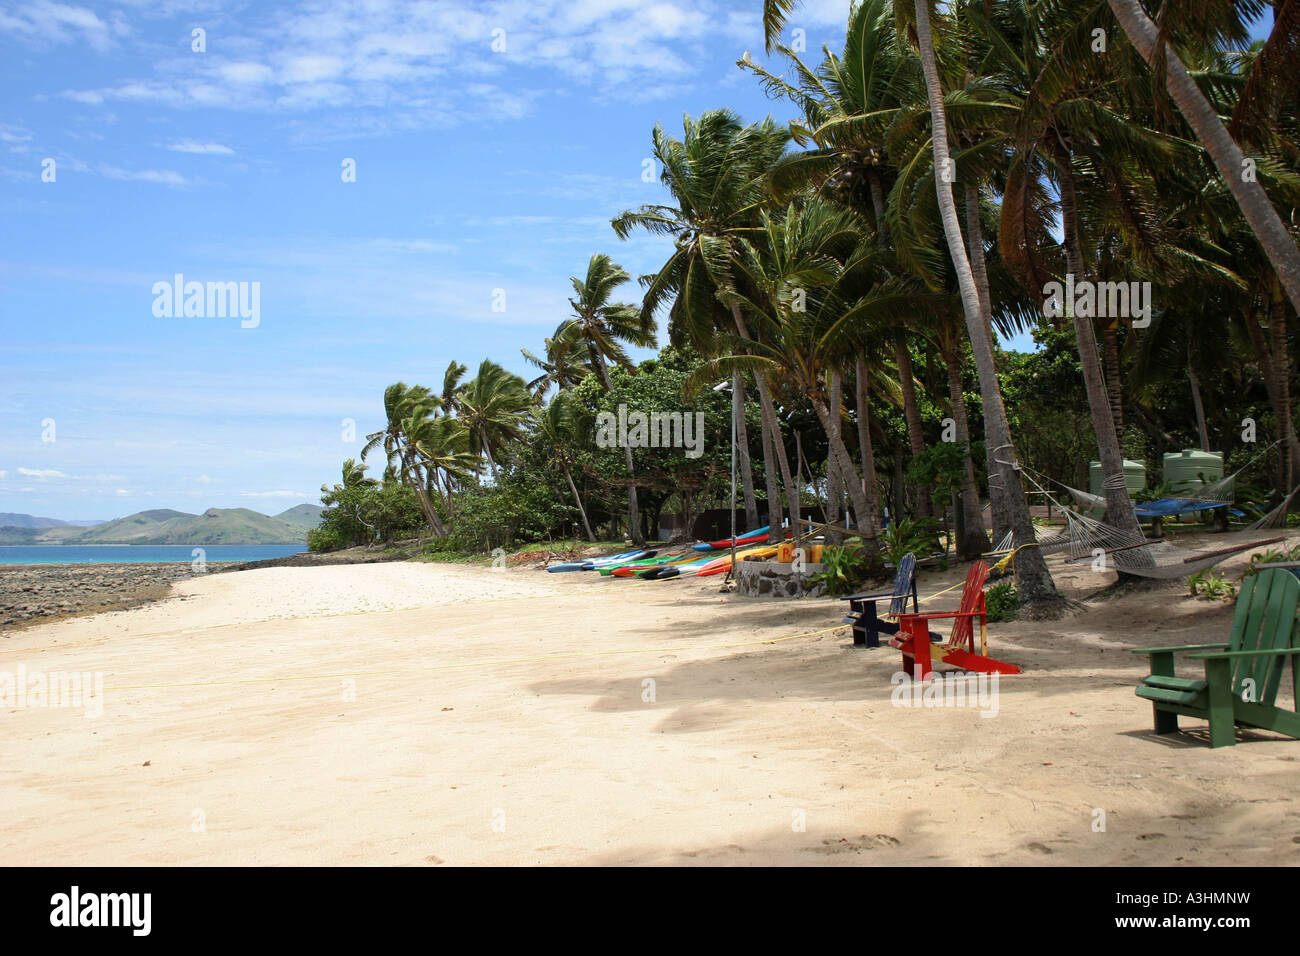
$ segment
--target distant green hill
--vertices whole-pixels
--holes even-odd
[[[322,508],[304,503],[275,516],[269,516],[246,508],[210,509],[198,515],[167,509],[152,509],[87,528],[72,527],[34,528],[0,527],[0,544],[21,545],[57,544],[78,545],[134,544],[143,545],[215,545],[300,544],[305,542],[307,531],[317,526]]]
[[[317,527],[320,523],[321,515],[324,509],[320,505],[308,504],[300,504],[273,517],[303,529],[304,533]]]

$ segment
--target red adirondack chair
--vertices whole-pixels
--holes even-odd
[[[915,679],[926,680],[933,671],[932,662],[936,659],[964,670],[987,673],[1020,674],[1017,666],[990,658],[987,654],[986,613],[984,587],[989,567],[982,561],[976,561],[970,568],[964,585],[959,609],[954,612],[932,612],[905,614],[899,618],[900,632],[890,643],[902,650],[904,670]],[[929,621],[950,618],[953,622],[948,639],[940,644],[932,644]],[[979,652],[975,648],[974,626],[977,619],[979,623]]]

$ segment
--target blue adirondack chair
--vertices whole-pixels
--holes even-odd
[[[896,635],[899,630],[898,617],[906,611],[907,597],[911,596],[914,614],[919,611],[918,591],[914,573],[916,561],[915,554],[907,553],[899,562],[892,591],[872,594],[858,594],[841,598],[850,602],[850,611],[842,622],[852,625],[854,647],[881,647],[880,635]],[[887,614],[890,620],[877,614],[877,602],[889,598]]]

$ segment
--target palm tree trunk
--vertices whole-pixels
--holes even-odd
[[[840,472],[828,450],[826,489],[826,503],[825,518],[827,522],[839,524],[842,516],[843,490]],[[839,371],[832,371],[830,377],[831,409],[838,409],[842,407],[843,380]],[[841,534],[829,528],[825,532],[825,543],[838,546],[841,542]],[[833,422],[838,432],[842,425],[833,414]]]
[[[1211,450],[1203,401],[1199,378],[1196,372],[1192,358],[1192,350],[1189,342],[1188,351],[1188,377],[1192,393],[1193,405],[1197,423],[1198,434],[1201,450],[1206,451]]]
[[[438,537],[446,536],[446,529],[436,511],[424,485],[419,468],[412,459],[409,448],[405,448],[402,452],[403,456],[404,470],[407,475],[406,483],[415,491],[419,504],[432,533]]]
[[[628,507],[629,537],[634,545],[641,546],[645,545],[645,539],[641,526],[637,487],[633,482],[628,488]],[[612,384],[604,357],[598,349],[592,349],[591,353],[595,362],[600,380],[606,393],[612,391]],[[624,445],[625,464],[630,478],[635,474],[631,448]]]
[[[1171,46],[1163,44],[1165,84],[1170,95],[1204,147],[1233,195],[1285,290],[1293,308],[1300,313],[1300,252],[1262,186],[1254,176],[1248,181],[1243,175],[1245,157],[1221,120],[1200,90]],[[1158,31],[1137,0],[1109,0],[1109,5],[1129,40],[1149,65],[1154,65],[1157,54]]]
[[[1295,434],[1290,393],[1290,378],[1291,372],[1286,330],[1286,308],[1280,285],[1275,279],[1271,284],[1268,314],[1268,334],[1273,367],[1278,393],[1278,411],[1281,416],[1279,426],[1283,433],[1290,436]],[[1284,479],[1287,490],[1296,486],[1296,469],[1300,467],[1300,454],[1290,453],[1285,456]]]
[[[1103,495],[1106,500],[1105,521],[1113,527],[1134,535],[1142,534],[1128,494],[1121,450],[1103,376],[1091,317],[1081,317],[1073,314],[1073,303],[1069,303],[1091,416],[1097,440],[1103,477]],[[1082,249],[1075,184],[1068,151],[1064,146],[1058,148],[1058,163],[1062,218],[1068,268],[1077,282],[1085,279],[1085,264]]]
[[[745,528],[750,529],[758,527],[758,512],[754,489],[752,461],[750,456],[747,427],[745,416],[745,401],[744,380],[739,371],[732,374],[732,413],[736,422],[737,466],[741,476],[746,519]]]
[[[760,398],[762,440],[764,460],[764,475],[768,504],[768,522],[774,534],[778,534],[784,519],[779,477],[790,474],[784,446],[774,412],[769,416],[772,404],[767,385],[761,374],[754,374]],[[747,327],[738,303],[733,302],[731,306],[733,318],[740,336],[749,339]]]
[[[564,473],[580,513],[587,540],[593,542],[596,540],[589,523],[588,517],[586,511],[571,474],[570,469],[566,463],[563,467]]]
[[[780,471],[782,482],[786,490],[786,499],[789,510],[792,531],[797,547],[802,539],[802,526],[798,523],[801,516],[799,487],[793,478],[779,423],[768,385],[760,371],[755,377],[759,392],[761,408],[764,420],[767,424],[769,436]],[[779,534],[779,527],[773,532]]]
[[[876,491],[876,469],[873,445],[870,432],[870,411],[868,377],[865,359],[859,355],[855,362],[855,398],[858,410],[857,433],[862,469],[862,481],[869,491],[865,496],[865,503],[872,508],[871,514],[874,520],[879,503]],[[928,489],[926,489],[925,502],[928,508],[929,504]],[[859,518],[861,523],[866,518]]]
[[[1050,573],[1038,547],[1019,472],[1014,465],[1015,451],[996,375],[990,332],[983,316],[970,262],[966,254],[951,185],[940,172],[951,170],[946,116],[933,46],[929,13],[929,0],[914,0],[919,48],[932,120],[932,141],[935,157],[936,191],[947,244],[960,287],[964,314],[980,383],[986,426],[986,440],[991,448],[1014,531],[1016,547],[1021,548],[1015,559],[1017,589],[1021,602],[1026,605],[1056,604],[1060,600]]]
[[[1295,486],[1288,476],[1290,471],[1289,462],[1300,462],[1300,438],[1295,431],[1293,419],[1289,414],[1289,406],[1284,403],[1282,390],[1278,379],[1277,368],[1269,341],[1270,337],[1261,326],[1251,303],[1243,311],[1243,321],[1260,367],[1278,431],[1278,438],[1283,444],[1281,487],[1277,490],[1283,495]],[[1271,303],[1265,295],[1266,311],[1271,312]]]
[[[982,510],[971,452],[969,428],[964,401],[964,392],[961,381],[961,352],[945,356],[948,372],[949,393],[957,440],[963,448],[963,466],[960,489],[961,526],[957,544],[957,552],[962,559],[975,560],[990,549],[990,543],[983,527]]]
[[[858,475],[842,438],[832,424],[832,416],[825,399],[821,395],[814,394],[809,397],[828,437],[829,449],[846,485],[857,521],[857,527],[866,547],[875,550],[878,531],[874,498],[876,494],[874,481],[866,482]]]
[[[965,210],[969,253],[973,278],[978,296],[984,325],[992,335],[992,315],[991,294],[989,289],[980,203],[980,190],[975,182],[967,180],[965,187]],[[992,443],[986,443],[986,463],[989,485],[989,498],[993,521],[994,540],[1000,543],[1011,527],[1005,496],[1000,489],[995,490],[997,470],[995,466]],[[982,534],[982,517],[980,524]]]
[[[895,358],[899,373],[899,380],[904,406],[904,415],[907,427],[910,448],[913,456],[917,456],[923,453],[925,447],[923,430],[916,393],[915,380],[910,354],[905,339],[899,336],[894,343]],[[916,513],[918,517],[930,517],[933,513],[930,485],[923,483],[917,487],[917,500]]]
[[[1104,373],[1108,399],[1117,435],[1122,439],[1124,431],[1123,398],[1118,326],[1120,319],[1110,318],[1103,327],[1103,355],[1105,364]]]

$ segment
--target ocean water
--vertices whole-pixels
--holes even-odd
[[[132,563],[190,563],[197,559],[196,546],[184,545],[162,546],[129,545],[70,546],[47,545],[43,546],[0,546],[0,565],[31,564]],[[206,562],[245,562],[290,556],[307,551],[306,545],[214,545],[202,546],[203,558]]]

